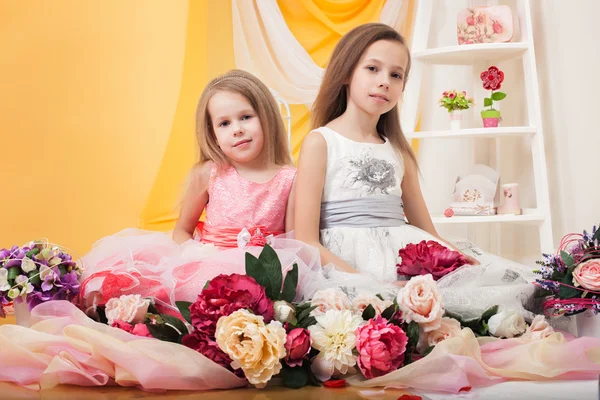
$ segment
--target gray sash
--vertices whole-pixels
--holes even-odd
[[[320,229],[327,229],[337,227],[368,227],[372,228],[381,227],[394,227],[406,224],[404,216],[403,205],[401,197],[394,195],[383,195],[343,200],[325,202],[321,204],[320,223]]]

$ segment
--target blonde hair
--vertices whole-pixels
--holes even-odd
[[[277,103],[267,86],[252,74],[242,70],[232,70],[212,80],[205,88],[198,103],[196,115],[196,132],[199,149],[199,166],[211,160],[219,167],[229,164],[228,159],[218,145],[208,110],[208,104],[213,95],[219,91],[226,91],[240,94],[246,98],[258,115],[264,135],[264,146],[263,151],[267,152],[267,161],[280,165],[292,165],[287,135]]]
[[[404,46],[408,54],[408,61],[404,78],[404,86],[407,81],[411,65],[410,53],[403,37],[395,30],[387,25],[379,23],[368,23],[354,28],[341,38],[333,51],[317,96],[312,108],[312,123],[313,129],[323,126],[342,115],[346,110],[347,106],[348,86],[357,65],[364,53],[371,44],[381,40],[394,41]],[[417,164],[416,158],[401,128],[397,104],[388,112],[380,116],[376,129],[381,136],[387,138],[396,151],[402,154],[406,154]]]

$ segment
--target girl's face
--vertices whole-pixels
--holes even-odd
[[[208,111],[217,142],[226,157],[233,163],[243,164],[254,161],[263,154],[264,136],[261,124],[258,115],[246,97],[238,93],[227,91],[217,91],[210,99],[208,103]]]
[[[389,111],[399,102],[403,92],[405,73],[409,59],[408,51],[403,45],[395,41],[381,40],[370,45],[363,54],[356,67],[351,78],[348,103],[353,103],[357,108],[370,115],[379,116]]]

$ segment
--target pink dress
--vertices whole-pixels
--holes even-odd
[[[281,256],[283,269],[290,267],[294,260],[294,254],[299,245],[288,245],[296,241],[274,238],[285,234],[285,218],[288,199],[296,173],[295,167],[283,166],[274,177],[265,183],[252,182],[241,177],[235,168],[231,166],[223,170],[212,169],[208,187],[209,199],[206,208],[206,221],[198,224],[198,238],[177,246],[166,233],[127,230],[100,240],[82,260],[85,270],[83,277],[80,305],[83,310],[89,310],[95,306],[105,304],[108,299],[125,294],[139,294],[155,298],[159,311],[177,314],[175,300],[194,301],[208,280],[220,274],[245,273],[245,252],[258,254],[266,242],[271,242]]]

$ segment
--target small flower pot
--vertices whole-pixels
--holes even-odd
[[[501,118],[500,113],[500,111],[494,110],[483,110],[485,111],[481,111],[481,115],[484,127],[498,127],[499,122]]]
[[[462,110],[454,110],[450,112],[450,129],[453,130],[457,130],[461,129],[462,114]]]

